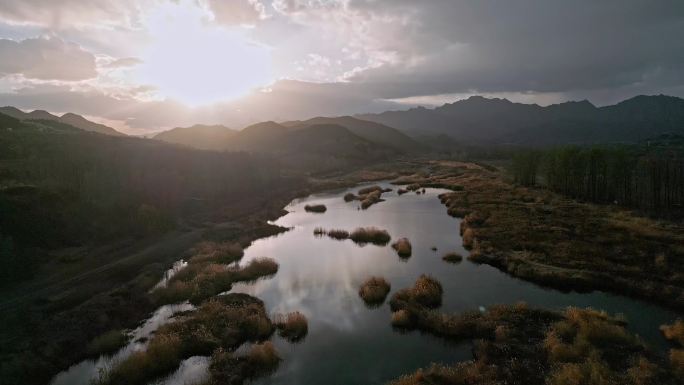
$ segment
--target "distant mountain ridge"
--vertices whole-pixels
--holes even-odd
[[[66,113],[61,116],[54,115],[44,110],[37,110],[27,113],[17,108],[10,106],[0,107],[0,113],[12,117],[21,121],[30,120],[42,120],[58,122],[64,124],[78,128],[85,131],[95,132],[108,135],[117,136],[124,136],[126,135],[108,126],[90,121],[79,115],[72,113]]]
[[[230,137],[238,132],[222,125],[207,125],[197,124],[190,127],[179,127],[156,134],[152,138],[170,143],[180,144],[201,149],[216,150],[222,150],[226,148],[226,144]]]
[[[574,143],[585,144],[603,142],[633,142],[666,133],[684,133],[684,99],[665,95],[649,96],[641,95],[610,106],[597,107],[585,100],[576,102],[572,101],[543,107],[535,104],[514,103],[506,99],[491,99],[477,96],[431,109],[420,107],[402,111],[389,111],[377,114],[363,114],[356,117],[394,127],[412,136],[439,135],[445,134],[459,142],[479,144],[494,143],[506,143],[540,145]]]

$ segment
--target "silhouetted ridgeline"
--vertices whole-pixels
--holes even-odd
[[[396,128],[415,137],[437,137],[447,135],[460,143],[471,144],[520,144],[528,146],[571,144],[618,143],[633,142],[667,133],[684,134],[684,99],[662,95],[652,96],[637,96],[611,106],[597,107],[586,101],[561,103],[544,107],[534,104],[513,103],[505,99],[489,99],[477,96],[431,109],[421,107],[403,111],[389,111],[378,114],[358,115],[360,119],[368,120]]]
[[[575,198],[601,203],[613,203],[645,210],[663,216],[681,218],[684,214],[684,137],[671,135],[661,137],[642,145],[626,146],[581,147],[571,146],[542,151],[538,150],[519,151],[513,158],[512,171],[516,182],[530,186],[538,183],[551,189]]]
[[[224,153],[187,149],[151,140],[126,137],[116,137],[87,132],[56,122],[50,122],[55,128],[37,127],[0,114],[0,254],[2,263],[0,281],[19,278],[30,263],[39,250],[96,243],[131,237],[142,237],[162,233],[176,226],[179,220],[187,221],[193,216],[211,215],[217,218],[230,204],[246,207],[258,199],[266,199],[281,188],[294,189],[301,180],[281,177],[279,167],[271,161],[243,153]]]

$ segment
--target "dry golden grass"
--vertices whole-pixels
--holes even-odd
[[[266,341],[259,344],[253,344],[246,356],[249,362],[260,372],[270,372],[274,370],[282,359],[281,359],[271,341]]]
[[[350,235],[350,239],[357,243],[363,244],[370,243],[378,245],[386,245],[391,239],[389,233],[385,230],[379,229],[375,227],[362,227],[354,230]]]
[[[396,251],[399,256],[403,258],[407,258],[411,256],[412,252],[412,246],[408,238],[401,238],[392,244],[392,248]]]
[[[206,263],[210,262],[217,263],[229,264],[242,258],[244,254],[242,247],[238,244],[229,242],[221,243],[206,241],[196,244],[192,251],[193,255],[190,259],[189,263]]]
[[[458,263],[462,261],[463,257],[463,256],[455,252],[450,252],[442,256],[442,259],[447,262],[452,263]]]
[[[407,328],[411,327],[413,323],[411,318],[411,314],[407,310],[401,309],[393,312],[391,318],[391,322],[392,326],[400,328]]]
[[[327,235],[331,238],[338,240],[343,240],[348,239],[350,235],[348,231],[340,229],[332,229],[327,232]]]
[[[680,346],[684,346],[684,320],[679,319],[671,325],[661,325],[660,329],[666,339],[670,340],[670,341],[678,343]]]
[[[669,353],[669,357],[670,365],[675,374],[680,380],[684,381],[684,349],[671,349]]]
[[[375,306],[383,303],[390,290],[390,285],[384,278],[373,276],[365,281],[361,286],[359,290],[359,296],[363,299],[366,304]]]
[[[301,313],[297,311],[284,314],[286,315],[279,314],[274,317],[274,322],[278,330],[279,335],[284,338],[285,338],[291,342],[297,342],[303,339],[308,332],[308,322],[306,317]]]
[[[383,189],[379,186],[378,185],[374,185],[369,187],[363,188],[358,191],[358,195],[365,195],[376,192],[382,193]]]

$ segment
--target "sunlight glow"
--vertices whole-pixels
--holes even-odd
[[[149,16],[147,22],[151,37],[148,47],[142,56],[143,63],[138,68],[138,75],[143,83],[157,87],[162,97],[169,98],[194,106],[242,97],[254,88],[267,85],[272,82],[271,54],[269,48],[250,42],[244,30],[239,27],[229,29],[210,23],[211,13],[200,7],[194,2],[180,1],[176,3],[166,3]]]

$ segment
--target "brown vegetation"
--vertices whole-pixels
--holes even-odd
[[[95,338],[88,344],[87,351],[89,356],[95,357],[104,354],[109,354],[114,352],[125,346],[129,339],[129,337],[125,331],[116,329],[118,330],[111,330]]]
[[[246,354],[241,356],[237,356],[233,353],[222,348],[215,350],[212,355],[209,370],[210,378],[205,385],[240,385],[248,381],[274,372],[282,360],[270,341],[264,341],[266,342],[254,344]]]
[[[435,308],[441,306],[443,289],[440,283],[435,279],[427,275],[421,275],[415,282],[413,287],[400,290],[394,294],[390,302],[391,307],[393,311],[404,308],[406,303],[415,303],[421,306],[429,308]]]
[[[661,325],[660,329],[663,334],[665,338],[680,345],[684,347],[684,321],[679,318],[676,322],[671,325]]]
[[[327,232],[327,235],[331,238],[338,240],[344,240],[349,238],[349,232],[345,230],[339,229],[332,229]]]
[[[359,290],[359,295],[367,305],[376,306],[382,304],[390,291],[391,286],[384,278],[373,276],[365,281],[361,286]]]
[[[193,303],[197,304],[206,299],[231,289],[233,283],[243,281],[251,281],[275,274],[278,269],[278,263],[268,258],[258,258],[251,261],[248,265],[241,268],[231,268],[221,264],[207,263],[190,264],[183,270],[174,276],[166,287],[159,288],[151,293],[154,302],[160,305],[163,304],[176,303],[188,300]]]
[[[358,199],[358,197],[352,193],[348,193],[344,195],[344,201],[346,202],[350,202]]]
[[[472,250],[468,258],[476,262],[490,264],[517,277],[561,289],[588,290],[599,289],[648,299],[684,310],[684,247],[684,227],[677,223],[653,220],[614,206],[581,203],[547,190],[515,186],[497,169],[471,163],[440,161],[430,163],[429,171],[399,178],[402,184],[414,183],[423,186],[434,184],[453,187],[452,192],[441,194],[440,198],[450,215],[462,218],[461,229],[464,245]]]
[[[230,294],[217,297],[203,304],[195,311],[185,315],[175,322],[161,326],[151,340],[146,350],[136,352],[104,374],[100,380],[100,384],[123,385],[145,384],[153,379],[170,372],[178,366],[183,359],[196,355],[208,355],[218,348],[234,349],[244,342],[265,340],[273,333],[273,327],[265,312],[263,304],[259,299],[243,294]]]
[[[241,259],[244,254],[242,247],[239,244],[231,242],[226,242],[220,243],[208,241],[203,241],[194,246],[192,250],[193,254],[190,259],[190,263],[197,263],[210,262],[224,264],[229,264]]]
[[[403,258],[407,258],[411,256],[412,252],[412,246],[408,238],[400,238],[399,240],[392,244],[392,248],[397,252],[399,256]]]
[[[392,317],[392,324],[401,323],[403,328],[416,328],[435,335],[454,340],[477,339],[473,352],[475,360],[458,363],[450,366],[434,365],[393,381],[391,385],[504,384],[606,384],[677,384],[672,372],[651,354],[637,338],[626,331],[622,322],[597,311],[570,308],[563,313],[533,309],[523,304],[494,306],[485,312],[469,312],[452,315],[442,314],[413,303],[404,302],[402,309],[395,311]]]
[[[387,244],[391,239],[390,234],[385,230],[380,229],[373,227],[362,227],[354,230],[350,235],[350,239],[357,243],[361,244],[365,244],[370,243],[383,246]]]
[[[323,213],[327,211],[327,207],[325,205],[321,204],[317,204],[315,205],[305,205],[305,207],[304,207],[306,212],[321,213]]]
[[[442,256],[442,259],[447,262],[452,263],[458,263],[462,261],[463,257],[462,255],[455,252],[450,252]]]
[[[296,312],[291,312],[284,315],[280,314],[274,317],[274,322],[278,330],[279,335],[291,342],[297,342],[302,340],[306,335],[308,331],[308,322],[306,317],[302,313],[295,311]]]

